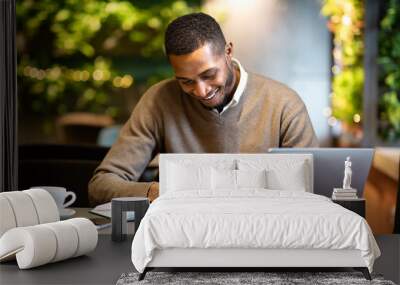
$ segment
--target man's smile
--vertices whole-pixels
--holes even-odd
[[[211,91],[211,94],[203,99],[201,100],[206,100],[208,101],[212,99],[217,95],[219,90],[221,89],[219,88],[215,89],[212,93]]]

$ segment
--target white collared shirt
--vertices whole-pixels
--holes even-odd
[[[239,67],[240,73],[239,83],[231,100],[223,109],[220,113],[219,113],[217,109],[212,109],[216,112],[220,114],[224,113],[226,110],[237,105],[243,93],[247,83],[248,75],[237,59],[233,58],[232,57],[232,61]]]

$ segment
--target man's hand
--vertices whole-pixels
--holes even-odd
[[[151,185],[147,195],[148,200],[149,198],[150,203],[156,199],[159,195],[159,183],[156,182]]]

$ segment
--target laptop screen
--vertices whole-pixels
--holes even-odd
[[[351,187],[357,189],[357,193],[358,197],[363,197],[364,186],[369,173],[373,156],[374,150],[367,148],[273,148],[269,149],[269,153],[308,153],[313,154],[314,166],[314,193],[317,194],[331,197],[334,188],[342,188],[344,175],[344,162],[348,156],[352,162],[352,178]]]

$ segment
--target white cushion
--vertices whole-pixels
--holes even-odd
[[[236,170],[222,169],[218,169],[212,168],[212,187],[215,191],[222,190],[226,190],[231,191],[236,190]]]
[[[89,220],[85,218],[75,218],[64,221],[67,223],[71,224],[76,231],[78,235],[78,247],[73,257],[76,257],[87,253],[95,249],[97,245],[98,239],[98,232],[96,226]]]
[[[168,191],[182,191],[196,189],[211,189],[211,167],[201,166],[187,166],[180,164],[173,163],[169,163],[167,168],[168,174],[167,187]]]
[[[177,191],[170,188],[178,184],[178,189],[198,190],[205,195],[209,193],[214,193],[216,189],[220,190],[231,191],[235,190],[231,188],[232,183],[227,180],[217,181],[218,186],[215,189],[212,175],[204,174],[204,179],[199,182],[197,178],[194,183],[183,177],[182,171],[176,175],[170,175],[171,170],[173,172],[173,167],[169,167],[172,163],[180,165],[190,170],[195,167],[207,167],[206,173],[208,173],[209,167],[218,169],[235,170],[270,171],[274,170],[286,174],[284,178],[273,174],[266,175],[266,181],[271,175],[271,185],[267,184],[267,188],[278,187],[282,189],[313,192],[313,166],[312,155],[308,154],[230,154],[160,154],[160,195],[169,191]],[[304,176],[297,177],[296,168],[300,163],[304,168]],[[238,187],[236,183],[236,190],[243,188],[249,189],[254,187]],[[290,184],[283,180],[290,179]],[[258,185],[258,183],[250,183],[250,185]],[[211,189],[208,187],[211,179]],[[180,180],[186,180],[181,183]]]
[[[4,192],[0,193],[0,195],[7,199],[11,206],[13,210],[15,217],[16,225],[17,227],[24,226],[29,226],[38,224],[39,220],[37,212],[33,201],[29,195],[21,191],[12,191],[8,192]]]
[[[17,227],[15,216],[11,205],[7,198],[0,193],[0,237],[6,232],[11,229]]]
[[[240,188],[267,188],[267,181],[266,170],[264,169],[262,170],[237,170],[235,171],[237,176],[237,187]]]
[[[309,167],[306,161],[302,160],[274,159],[276,160],[253,160],[251,161],[238,159],[238,166],[239,170],[266,170],[267,187],[266,188],[274,190],[304,191],[311,188],[309,179],[310,173]]]
[[[42,189],[28,189],[30,190],[4,192],[0,193],[0,237],[8,230],[15,227],[36,225],[37,224],[59,221],[59,213],[54,200],[48,192]]]
[[[27,269],[73,257],[85,254],[91,251],[96,247],[98,240],[98,233],[96,227],[90,220],[83,218],[75,218],[70,220],[25,227],[19,227],[8,230],[0,239],[0,261],[16,258],[18,265],[20,269]]]
[[[21,192],[28,194],[32,200],[34,204],[39,220],[39,224],[48,223],[58,221],[60,216],[59,211],[55,202],[53,198],[49,192],[43,189],[36,188],[32,188]]]
[[[268,189],[277,190],[301,191],[306,191],[306,184],[307,186],[306,177],[304,174],[304,166],[299,164],[290,171],[286,172],[280,171],[276,169],[272,169],[267,172],[267,182],[268,180],[267,187]]]
[[[20,269],[27,269],[49,263],[55,257],[57,249],[57,240],[51,229],[42,225],[34,225],[36,226],[19,227],[11,229],[4,234],[0,239],[0,261],[16,259]]]
[[[74,256],[77,251],[78,246],[80,239],[79,241],[78,233],[73,229],[71,227],[70,223],[62,222],[51,223],[43,224],[43,226],[48,228],[52,231],[55,236],[57,242],[57,246],[56,250],[55,255],[50,262],[55,262],[69,258]]]
[[[241,188],[267,188],[266,174],[266,170],[234,170],[214,169],[213,167],[212,172],[212,189],[219,192],[224,191],[233,191],[238,190]]]

